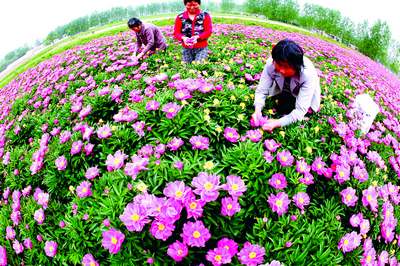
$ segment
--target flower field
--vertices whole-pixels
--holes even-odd
[[[156,54],[139,62],[131,58],[134,47],[133,33],[127,32],[95,40],[64,52],[23,73],[0,91],[0,200],[0,265],[141,265],[145,264],[172,265],[177,261],[184,265],[241,265],[397,265],[400,258],[400,192],[400,81],[383,67],[357,52],[308,36],[252,26],[216,24],[210,42],[211,53],[207,63],[187,65],[181,63],[181,46],[172,39],[172,26],[162,27],[169,44],[167,52]],[[299,43],[319,70],[323,97],[321,111],[308,119],[270,133],[251,126],[249,120],[253,111],[254,91],[273,43],[288,37]],[[352,112],[355,95],[369,93],[381,107],[368,135],[361,134],[356,113]],[[274,117],[274,102],[267,100],[264,116]]]

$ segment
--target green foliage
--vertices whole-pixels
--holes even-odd
[[[8,65],[9,65],[26,54],[31,48],[32,47],[24,46],[19,48],[18,48],[6,54],[2,60],[0,62],[0,72],[1,72],[6,69]]]

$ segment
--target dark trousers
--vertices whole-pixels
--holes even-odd
[[[283,115],[281,116],[288,114],[293,110],[295,109],[296,98],[290,93],[285,91],[283,91],[283,92],[279,94],[272,97],[272,98],[276,104],[275,107],[276,110],[278,115]]]

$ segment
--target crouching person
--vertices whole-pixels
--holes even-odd
[[[147,52],[153,53],[159,50],[166,50],[167,46],[166,41],[160,29],[156,26],[150,23],[144,23],[137,18],[131,18],[128,22],[128,27],[135,32],[137,41],[136,43],[136,47],[134,52],[134,56],[138,59],[142,58]]]
[[[260,81],[255,93],[255,111],[252,116],[256,124],[262,117],[262,111],[267,96],[274,96],[271,98],[277,102],[276,108],[278,115],[282,116],[278,119],[269,119],[263,126],[263,130],[271,131],[276,128],[288,125],[303,119],[307,113],[318,112],[320,107],[320,102],[321,94],[319,77],[313,63],[305,56],[301,47],[291,40],[285,39],[277,43],[272,50],[272,57],[268,59],[261,76]]]

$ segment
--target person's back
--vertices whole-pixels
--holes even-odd
[[[153,24],[149,23],[144,23],[136,18],[131,18],[128,22],[128,27],[135,32],[136,38],[137,39],[136,43],[136,47],[134,52],[134,56],[138,59],[142,58],[146,53],[150,52],[154,52],[158,50],[166,50],[167,46],[166,41],[161,31],[158,27]],[[136,56],[136,53],[140,51],[139,55]],[[146,46],[142,49],[142,45]]]
[[[149,23],[143,23],[142,26],[142,30],[138,33],[136,33],[137,38],[141,38],[141,43],[142,41],[143,45],[147,46],[149,42],[149,38],[151,41],[151,38],[147,37],[153,35],[154,37],[154,43],[152,47],[150,49],[151,51],[155,51],[157,49],[162,49],[160,50],[166,49],[166,41],[161,31],[158,27],[153,24]]]

